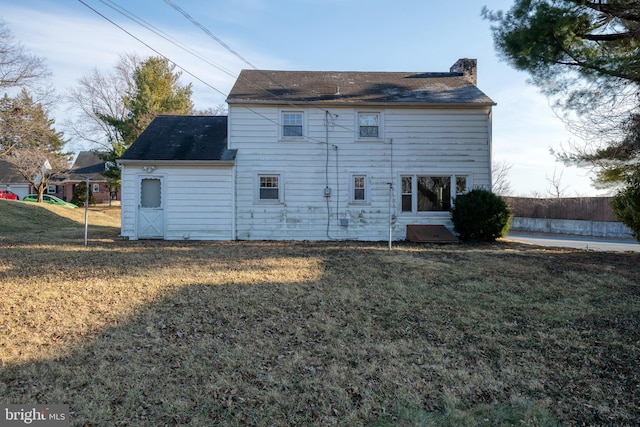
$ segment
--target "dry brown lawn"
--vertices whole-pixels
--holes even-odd
[[[91,212],[90,244],[83,246],[83,212],[0,202],[0,402],[70,404],[73,426],[276,425],[412,426],[417,425],[640,425],[640,255],[536,247],[507,242],[485,245],[428,245],[399,243],[389,252],[385,243],[327,242],[175,242],[118,240],[117,218],[107,212]]]

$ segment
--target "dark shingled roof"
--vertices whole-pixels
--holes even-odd
[[[455,105],[492,106],[494,102],[461,73],[455,72],[362,72],[298,71],[242,70],[227,99],[227,103],[289,103],[352,104],[361,103],[368,104]]]
[[[26,182],[22,176],[18,172],[16,166],[9,162],[4,160],[0,160],[0,183],[6,184],[17,183],[24,183]]]
[[[157,116],[124,154],[120,160],[171,160],[194,161],[235,161],[236,150],[227,150],[227,116]]]
[[[92,180],[101,180],[106,181],[106,178],[101,173],[105,171],[105,161],[101,159],[97,153],[93,151],[81,151],[75,160],[70,172],[70,179],[83,179],[88,177]]]

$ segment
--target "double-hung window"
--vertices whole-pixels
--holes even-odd
[[[381,137],[381,120],[380,113],[376,112],[358,112],[358,138],[368,138],[377,139]]]
[[[258,178],[258,201],[268,203],[279,203],[281,199],[281,188],[280,175],[276,174],[259,174],[257,178]]]
[[[282,138],[299,138],[303,137],[304,133],[304,116],[302,112],[282,112]]]
[[[351,174],[350,203],[356,203],[364,204],[369,203],[369,187],[367,175],[363,174]]]

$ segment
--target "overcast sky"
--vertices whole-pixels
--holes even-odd
[[[510,8],[511,0],[461,0],[448,2],[432,0],[212,0],[113,0],[20,0],[12,1],[0,0],[0,15],[14,35],[31,53],[44,57],[53,74],[52,83],[60,95],[75,86],[78,79],[95,68],[109,73],[123,54],[138,52],[141,57],[164,55],[183,69],[182,84],[193,83],[193,100],[197,109],[205,109],[223,103],[240,70],[246,68],[299,70],[370,71],[445,71],[459,58],[476,58],[478,62],[478,87],[497,103],[493,111],[493,159],[512,165],[508,179],[516,196],[548,195],[550,177],[562,175],[561,183],[565,197],[603,194],[591,186],[588,171],[558,164],[549,151],[579,140],[568,132],[536,88],[527,83],[528,75],[514,70],[500,60],[494,49],[489,23],[481,18],[482,5],[494,10]],[[69,113],[61,106],[52,113],[58,124],[62,124]],[[170,6],[171,2],[187,12],[206,32]],[[158,35],[129,18],[130,16],[163,35]],[[224,42],[235,54],[219,42]]]

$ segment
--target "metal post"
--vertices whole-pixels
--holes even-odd
[[[85,209],[85,222],[84,241],[84,245],[87,246],[88,242],[88,215],[89,193],[89,177],[87,177],[86,180],[86,188]]]
[[[389,231],[388,250],[391,251],[392,249],[392,231],[393,222],[392,224],[393,219],[392,214],[392,197],[393,185],[390,181],[389,186],[389,198],[388,196],[389,202],[388,201],[389,209],[388,215],[389,225]]]

